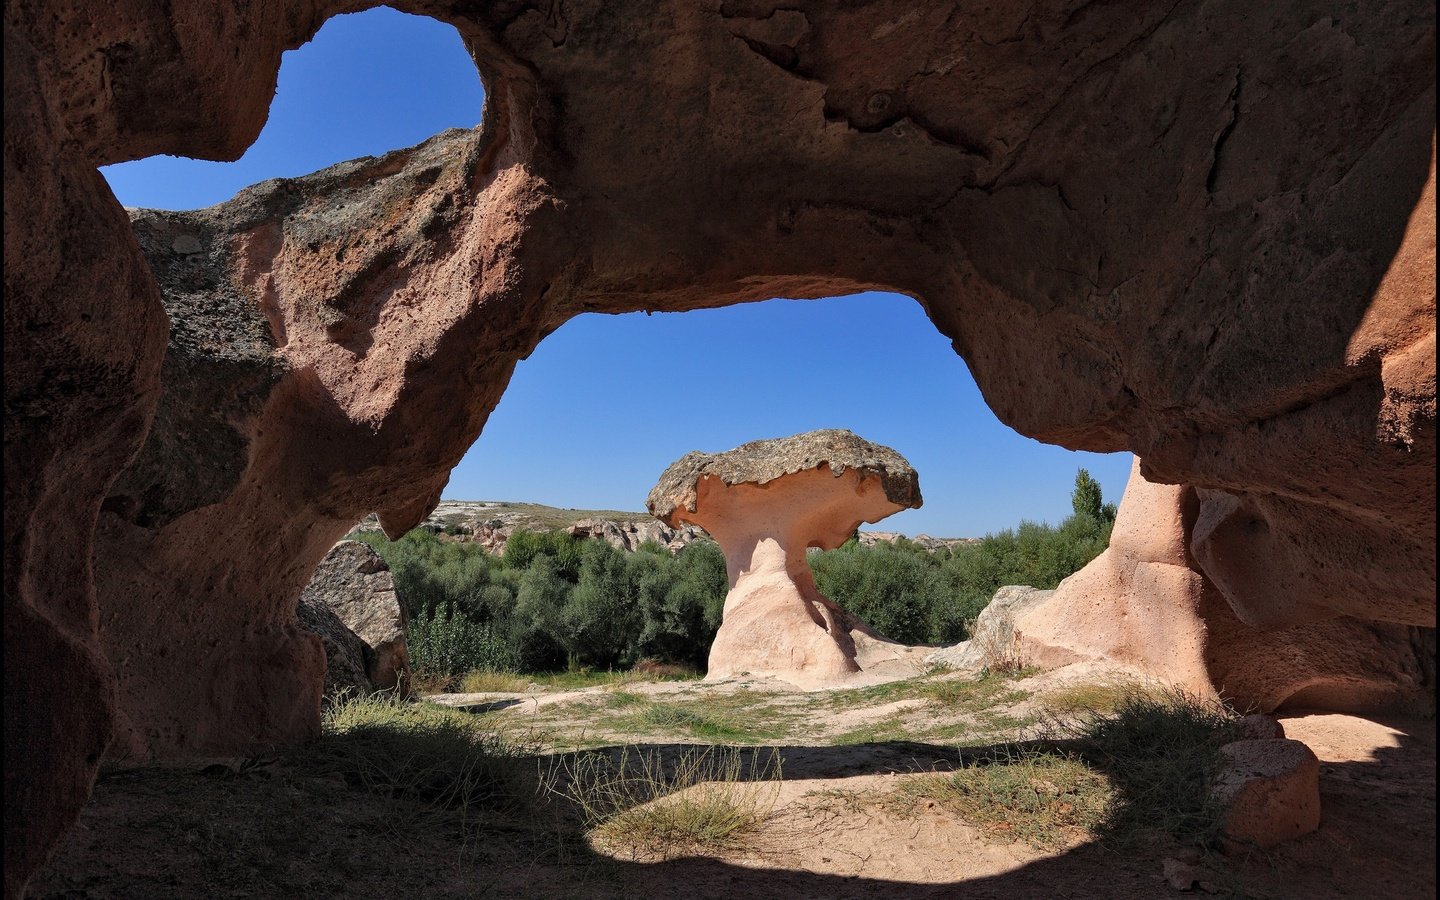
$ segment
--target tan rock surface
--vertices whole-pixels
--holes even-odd
[[[121,715],[120,751],[144,754],[231,750],[315,733],[323,653],[294,626],[294,601],[332,542],[372,510],[393,530],[418,522],[497,401],[517,359],[579,311],[682,310],[781,296],[814,297],[881,287],[917,297],[966,361],[995,413],[1025,435],[1079,449],[1138,451],[1156,479],[1196,487],[1203,519],[1193,553],[1245,623],[1287,626],[1339,613],[1367,621],[1434,625],[1434,28],[1430,5],[1404,0],[1334,10],[1309,4],[989,7],[951,12],[899,2],[776,10],[765,5],[570,1],[561,15],[507,5],[395,4],[456,25],[488,86],[483,128],[301,179],[258,186],[218,209],[127,221],[94,167],[162,152],[232,160],[259,134],[283,50],[301,45],[330,16],[365,3],[13,2],[6,5],[6,557],[7,725],[7,754],[7,891],[23,880],[76,810],[106,742],[112,696]],[[161,399],[162,294],[170,317],[249,309],[237,323],[268,338],[228,361],[176,329]],[[98,518],[98,506],[142,443],[144,448]]]
[[[1394,710],[1425,713],[1434,710],[1434,630],[1342,617],[1281,627],[1253,627],[1239,620],[1227,599],[1200,570],[1189,549],[1200,500],[1192,488],[1147,482],[1137,459],[1121,503],[1109,548],[1084,568],[1062,582],[1051,597],[1022,611],[1015,619],[1017,646],[1028,662],[1052,667],[1082,660],[1103,660],[1126,664],[1150,676],[1204,695],[1221,694],[1242,709],[1315,708],[1351,711]]]
[[[1266,849],[1315,831],[1320,826],[1321,806],[1319,786],[1320,763],[1315,753],[1301,741],[1284,739],[1239,740],[1221,748],[1222,768],[1215,781],[1212,794],[1224,810],[1221,823],[1222,839],[1231,850]]]
[[[318,566],[300,600],[323,603],[365,645],[364,662],[365,675],[374,690],[404,689],[409,673],[406,633],[408,618],[403,604],[396,593],[394,580],[383,559],[367,544],[357,541],[341,541],[335,545]]]
[[[817,590],[806,556],[806,548],[834,549],[846,541],[862,522],[873,522],[921,502],[917,476],[906,461],[892,450],[865,441],[846,431],[816,431],[781,439],[751,442],[721,455],[689,453],[666,470],[646,501],[651,513],[675,528],[687,523],[706,529],[725,553],[730,585],[721,626],[710,649],[708,679],[745,675],[778,678],[808,689],[841,682],[875,665],[899,659],[910,651],[876,634]]]
[[[982,669],[1010,658],[1019,659],[1020,651],[1017,640],[1016,619],[1028,610],[1044,604],[1055,592],[1024,586],[1001,586],[977,617],[970,639],[936,651],[925,657],[928,663],[939,664],[958,669]]]

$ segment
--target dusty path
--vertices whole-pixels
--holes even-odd
[[[1154,846],[1117,854],[1078,831],[1054,849],[1039,850],[995,828],[964,821],[939,805],[898,808],[884,800],[908,781],[955,765],[958,745],[1012,739],[1038,726],[1044,702],[1098,675],[1063,671],[987,683],[950,675],[824,694],[779,690],[774,684],[637,683],[540,695],[450,697],[451,702],[503,727],[592,747],[632,744],[652,753],[681,754],[707,743],[747,744],[756,756],[774,752],[783,760],[783,781],[763,783],[767,814],[758,829],[734,849],[665,860],[641,858],[589,843],[550,812],[492,814],[466,832],[405,800],[384,797],[274,761],[232,761],[212,767],[113,769],[102,778],[78,828],[34,885],[33,896],[62,898],[266,897],[737,898],[1149,898],[1175,895],[1164,879],[1166,860],[1186,862],[1206,889],[1227,896],[1292,898],[1435,897],[1435,723],[1331,715],[1289,716],[1284,727],[1321,756],[1324,817],[1320,832],[1253,859],[1187,857],[1177,846]],[[693,732],[728,727],[734,736],[718,741]]]

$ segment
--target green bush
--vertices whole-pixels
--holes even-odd
[[[641,659],[704,668],[729,586],[724,557],[713,541],[693,542],[677,556],[650,542],[628,554],[600,541],[573,538],[565,531],[513,533],[500,557],[491,556],[473,542],[443,541],[427,530],[418,528],[392,543],[377,533],[356,535],[379,551],[394,575],[396,588],[411,617],[410,653],[417,670],[453,676],[474,669],[533,672],[585,667],[604,669],[630,666]],[[968,638],[967,628],[1003,584],[1022,584],[1051,589],[1106,548],[1114,521],[1114,505],[1104,503],[1098,484],[1082,468],[1071,500],[1075,513],[1058,526],[1025,522],[972,543],[932,554],[906,538],[865,548],[853,539],[837,550],[809,555],[817,589],[885,635],[906,643],[951,643]]]
[[[946,644],[969,638],[966,623],[974,620],[1001,586],[1015,584],[1051,589],[1107,548],[1114,519],[1114,504],[1104,504],[1099,485],[1081,468],[1071,502],[1076,512],[1059,526],[1022,522],[1017,528],[987,535],[976,543],[959,545],[932,555],[908,539],[866,548],[852,540],[837,550],[811,555],[809,559],[819,590],[885,635],[901,642]]]
[[[407,644],[411,665],[417,672],[437,674],[455,674],[477,669],[513,671],[519,668],[520,660],[507,635],[489,623],[479,623],[463,613],[454,611],[449,606],[442,606],[429,615],[412,618],[407,629]]]

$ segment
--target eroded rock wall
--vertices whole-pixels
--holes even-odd
[[[1375,713],[1383,711],[1433,715],[1435,700],[1435,629],[1344,616],[1259,626],[1244,622],[1203,570],[1192,551],[1203,503],[1193,487],[1148,483],[1137,459],[1122,501],[1109,548],[1043,599],[1025,607],[1012,623],[1018,652],[1026,661],[1051,667],[1086,660],[1119,663],[1202,696],[1218,695],[1241,708],[1270,712],[1284,707]]]
[[[316,562],[353,521],[375,509],[394,531],[421,519],[502,392],[514,362],[579,311],[673,310],[882,287],[914,295],[967,362],[993,410],[1021,433],[1074,448],[1138,451],[1155,480],[1195,487],[1194,559],[1241,621],[1258,628],[1352,616],[1355,620],[1434,625],[1434,7],[1423,2],[1177,3],[1139,8],[1056,1],[1022,6],[726,2],[394,3],[456,25],[487,79],[484,127],[293,181],[265,183],[210,211],[127,219],[93,167],[163,151],[230,160],[256,137],[274,89],[280,54],[356,3],[16,3],[6,4],[6,493],[7,782],[25,786],[7,813],[6,891],[16,890],[78,807],[107,737],[110,685],[119,684],[120,752],[155,754],[234,748],[314,733],[321,650],[294,628],[294,602]],[[177,326],[161,376],[162,296],[176,322],[230,309],[228,349]],[[92,530],[99,518],[99,604],[91,591]]]

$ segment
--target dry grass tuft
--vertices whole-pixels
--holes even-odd
[[[933,801],[981,829],[985,836],[1004,841],[1020,840],[1042,849],[1058,849],[1085,837],[1101,824],[1112,793],[1107,779],[1073,755],[1006,747],[989,755],[962,761],[962,767],[952,773],[909,780],[896,793],[892,801],[903,810],[912,810],[923,800]]]
[[[962,749],[959,771],[916,779],[894,795],[901,808],[912,809],[919,798],[936,802],[997,836],[1021,840],[1045,850],[1065,846],[1086,832],[1121,850],[1159,839],[1209,846],[1218,827],[1219,813],[1209,794],[1218,767],[1220,746],[1232,739],[1236,713],[1223,705],[1173,688],[1131,688],[1110,689],[1077,691],[1065,701],[1076,709],[1059,721],[1068,737],[1061,750],[1055,741],[989,748],[969,755]]]
[[[508,672],[481,670],[473,670],[460,677],[458,692],[463,693],[477,693],[498,692],[517,693],[526,691],[531,682],[528,678]]]
[[[342,776],[347,783],[373,794],[416,801],[403,806],[410,818],[434,813],[450,817],[458,811],[463,822],[476,810],[515,809],[534,798],[537,785],[534,764],[525,758],[536,750],[494,729],[472,715],[432,704],[403,701],[386,695],[345,700],[324,713],[321,738],[296,754],[296,763],[313,774]],[[417,823],[396,821],[396,827]]]
[[[1210,844],[1218,830],[1220,811],[1209,793],[1220,764],[1219,748],[1234,738],[1234,724],[1239,714],[1217,700],[1202,698],[1173,686],[1126,693],[1111,712],[1088,713],[1081,722],[1080,752],[1092,766],[1108,775],[1116,795],[1098,832],[1110,842],[1125,846],[1160,833],[1187,842]]]
[[[1093,682],[1077,682],[1059,687],[1044,694],[1040,699],[1045,709],[1052,713],[1063,716],[1088,713],[1113,713],[1132,695],[1144,692],[1144,688],[1132,683],[1118,682],[1103,683]]]
[[[687,853],[736,849],[771,814],[782,769],[778,752],[772,750],[768,756],[746,755],[738,748],[714,746],[687,750],[668,766],[659,753],[624,750],[615,763],[602,753],[579,754],[566,760],[556,781],[565,783],[563,794],[576,804],[594,840],[606,850],[635,858],[668,858]]]
[[[1027,671],[1027,665],[1021,654],[1012,629],[982,629],[971,638],[977,645],[983,661],[983,672],[1010,677],[1020,676]]]

